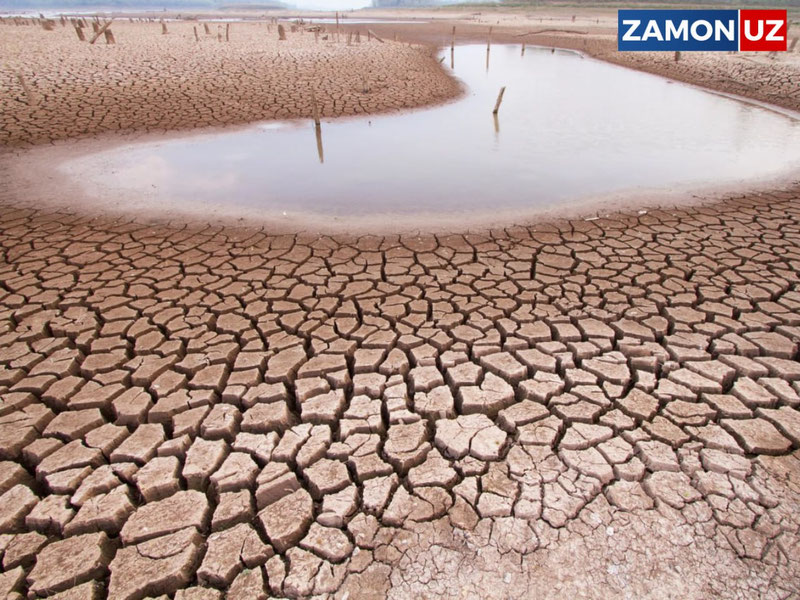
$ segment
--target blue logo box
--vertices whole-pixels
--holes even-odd
[[[636,10],[618,10],[618,51],[737,51],[739,47],[739,10],[684,10],[634,9]]]

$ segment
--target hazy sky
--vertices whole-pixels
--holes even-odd
[[[297,8],[313,10],[345,10],[362,8],[371,5],[371,0],[286,0],[287,4],[294,4]]]

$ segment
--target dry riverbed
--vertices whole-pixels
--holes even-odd
[[[139,223],[95,214],[20,208],[11,185],[0,186],[0,597],[234,599],[278,597],[365,598],[583,597],[590,598],[791,598],[800,593],[800,292],[800,190],[797,186],[729,198],[712,206],[642,211],[473,232],[353,236],[281,235],[264,228]],[[277,46],[275,26],[234,24],[231,43],[202,39],[202,61],[189,24],[171,24],[167,37],[153,24],[114,25],[118,45],[66,52],[63,66],[28,79],[42,102],[33,109],[14,87],[26,39],[21,26],[1,25],[5,66],[2,118],[16,124],[5,144],[26,144],[120,128],[168,129],[236,121],[245,100],[255,106],[243,120],[310,108],[297,82],[313,73],[328,85],[319,96],[331,116],[357,106],[364,69],[391,75],[365,111],[440,101],[459,92],[426,51],[391,41],[331,46],[299,32],[264,65],[246,53]],[[27,30],[31,41],[54,35],[27,64],[42,64],[49,44],[69,44],[68,31]],[[187,47],[180,61],[146,64],[144,47]],[[74,117],[86,89],[107,109]],[[106,65],[123,63],[138,76],[115,81]],[[127,39],[139,39],[139,58],[124,58]],[[208,105],[222,121],[207,121],[194,104]],[[324,77],[308,59],[325,56]],[[202,90],[181,95],[181,84]]]

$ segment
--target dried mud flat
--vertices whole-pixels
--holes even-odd
[[[330,27],[319,35],[285,24],[286,40],[279,41],[277,26],[266,23],[233,23],[226,43],[224,25],[211,24],[206,35],[202,24],[169,21],[167,35],[162,35],[160,23],[115,22],[112,27],[117,44],[80,42],[71,26],[48,31],[32,26],[15,26],[8,20],[0,25],[0,44],[4,54],[0,82],[0,145],[26,145],[111,132],[165,131],[237,124],[266,119],[312,116],[312,94],[317,98],[320,117],[357,115],[412,108],[448,100],[460,94],[459,84],[438,68],[432,52],[423,47],[368,38],[366,26],[359,29],[359,42],[340,33],[338,44]],[[21,73],[29,92],[22,85],[17,75]],[[193,28],[198,30],[199,41],[195,41]]]
[[[362,598],[586,597],[593,598],[793,598],[800,594],[800,291],[800,187],[735,198],[706,208],[660,210],[475,233],[346,237],[282,235],[252,228],[156,226],[105,217],[15,208],[13,192],[0,191],[0,597],[234,599],[279,597]]]

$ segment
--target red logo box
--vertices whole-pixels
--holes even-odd
[[[787,51],[788,26],[786,10],[739,10],[739,51]]]

